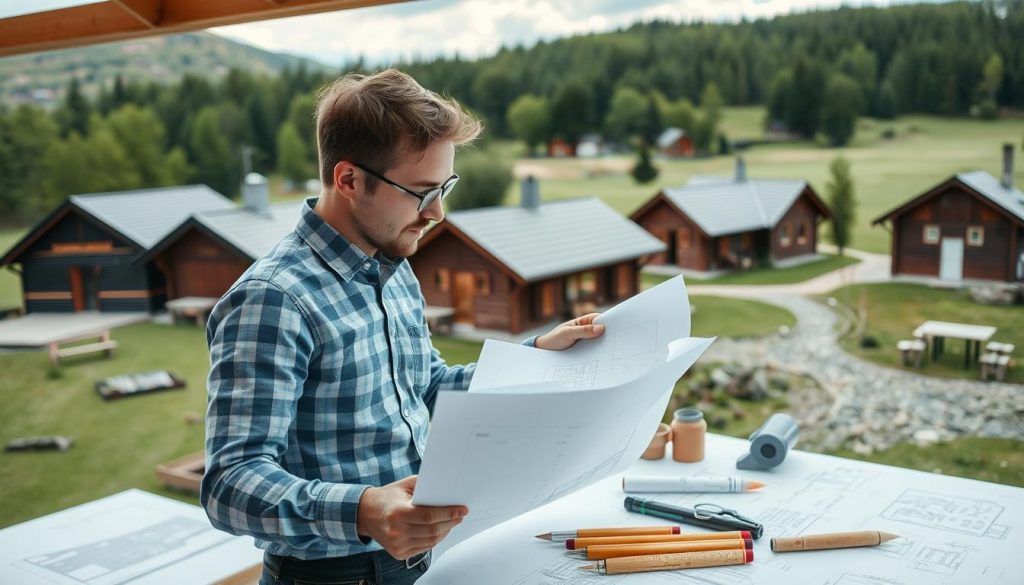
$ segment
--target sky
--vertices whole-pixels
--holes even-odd
[[[214,33],[268,50],[305,56],[335,66],[363,57],[371,66],[409,59],[459,55],[470,58],[492,55],[502,46],[531,46],[538,41],[591,32],[603,32],[654,19],[677,21],[735,21],[743,17],[751,19],[822,8],[834,8],[842,5],[886,5],[934,0],[420,0],[410,2],[249,23],[211,29]],[[0,4],[0,16],[91,2],[97,0],[3,0]]]

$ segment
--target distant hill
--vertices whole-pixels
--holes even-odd
[[[304,58],[267,51],[205,32],[153,37],[120,42],[4,58],[0,58],[0,103],[11,104],[30,102],[48,106],[60,98],[73,74],[77,76],[85,93],[92,96],[101,84],[110,85],[118,73],[126,80],[152,80],[175,82],[185,73],[219,77],[235,66],[256,74],[275,74],[285,68],[304,64],[310,70],[329,68],[325,65]]]

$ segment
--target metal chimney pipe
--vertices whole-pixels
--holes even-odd
[[[1009,189],[1013,189],[1013,164],[1014,144],[1010,143],[1004,143],[1003,148],[1003,171],[1001,183],[1004,188]]]
[[[742,156],[738,155],[736,159],[735,178],[735,182],[745,182],[747,178],[746,175],[746,166],[744,158]]]
[[[244,182],[242,188],[242,200],[244,208],[256,213],[269,216],[269,187],[267,179],[263,176],[255,172],[251,172],[245,176]]]
[[[535,178],[530,175],[521,180],[521,208],[534,210],[539,207],[540,201],[539,186]]]

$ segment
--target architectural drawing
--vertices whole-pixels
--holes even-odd
[[[882,516],[891,520],[925,526],[935,529],[979,536],[986,536],[996,520],[1004,510],[1003,506],[987,500],[940,494],[914,489],[908,489],[902,493],[896,501],[886,509]]]

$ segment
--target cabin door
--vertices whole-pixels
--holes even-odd
[[[667,258],[666,264],[675,265],[678,259],[677,254],[677,247],[678,241],[677,230],[673,229],[669,229],[667,235]]]
[[[456,272],[454,276],[454,297],[453,302],[455,309],[455,321],[463,323],[474,323],[474,315],[475,280],[473,272]]]
[[[98,268],[90,266],[77,266],[68,268],[71,287],[73,310],[77,312],[88,310],[93,311],[98,310]]]
[[[939,276],[941,280],[954,281],[962,281],[964,246],[964,242],[962,238],[943,238],[941,245],[940,270]]]

